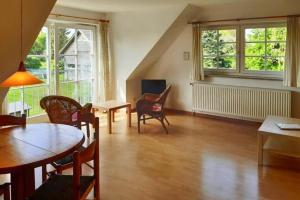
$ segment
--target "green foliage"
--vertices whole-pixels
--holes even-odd
[[[41,59],[34,57],[27,57],[27,59],[25,61],[25,66],[29,69],[39,69],[42,65]]]
[[[282,71],[284,68],[284,60],[286,44],[285,45],[286,35],[286,29],[284,26],[279,28],[268,28],[250,29],[246,29],[246,33],[245,40],[246,38],[245,55],[245,66],[247,70],[256,71]]]
[[[203,54],[204,60],[204,67],[207,68],[220,68],[231,69],[236,67],[235,55],[236,53],[236,48],[235,44],[236,36],[235,30],[210,30],[206,31],[203,31],[202,34]]]
[[[245,67],[247,70],[258,71],[282,71],[284,68],[284,60],[286,45],[286,33],[287,31],[285,27],[272,27],[270,28],[253,28],[245,30]],[[236,30],[207,30],[202,32],[203,63],[205,68],[209,68],[232,69],[236,68]]]

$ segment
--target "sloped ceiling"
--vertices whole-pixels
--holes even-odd
[[[112,12],[131,11],[135,11],[143,9],[152,9],[157,7],[168,6],[184,6],[188,4],[192,4],[196,6],[212,6],[224,4],[237,3],[250,3],[261,2],[263,1],[267,3],[271,6],[273,2],[285,2],[285,0],[83,0],[58,0],[57,5],[69,7],[89,10],[101,12]],[[296,2],[298,0],[295,0],[295,4]]]

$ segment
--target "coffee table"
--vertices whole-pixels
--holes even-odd
[[[124,108],[128,109],[127,110],[128,122],[128,126],[131,127],[131,104],[126,102],[123,102],[115,100],[111,100],[100,104],[97,104],[93,105],[92,111],[94,114],[96,110],[106,111],[107,113],[107,121],[108,131],[110,135],[112,132],[112,122],[115,122],[115,117],[114,112],[119,109]]]
[[[283,123],[300,124],[300,119],[271,116],[268,116],[265,120],[261,126],[258,131],[258,165],[263,165],[263,156],[264,152],[274,153],[277,154],[296,158],[300,158],[300,130],[282,130],[275,124],[279,123]]]

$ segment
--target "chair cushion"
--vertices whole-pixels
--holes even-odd
[[[55,165],[65,165],[73,162],[73,154],[74,153],[70,154],[67,156],[61,159],[54,162]],[[82,147],[78,147],[80,148],[76,150],[78,151],[82,151],[86,148],[84,146],[80,146]]]
[[[31,197],[29,197],[29,200],[73,200],[73,190],[72,186],[73,182],[73,176],[71,175],[53,175],[43,184],[37,189]],[[81,176],[80,181],[80,194],[82,195],[94,181],[94,177],[90,176]]]
[[[152,111],[155,112],[159,112],[163,109],[162,108],[161,104],[157,103],[152,106]]]
[[[76,112],[72,114],[72,122],[76,122],[78,119],[78,112]]]

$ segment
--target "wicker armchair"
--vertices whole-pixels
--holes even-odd
[[[140,121],[143,121],[144,125],[146,120],[151,119],[156,119],[160,121],[163,127],[168,135],[168,131],[165,125],[164,121],[166,121],[169,126],[169,123],[165,115],[164,109],[164,105],[168,95],[171,88],[171,84],[160,94],[156,94],[146,93],[137,101],[136,106],[138,121],[138,131],[140,134]],[[146,117],[146,115],[150,116],[151,117]]]
[[[86,126],[87,130],[87,134],[89,138],[90,135],[89,126],[89,123],[85,123],[84,121],[83,125],[78,119],[79,119],[79,115],[87,113],[90,113],[92,108],[92,104],[88,103],[83,106],[82,106],[76,101],[75,100],[68,97],[55,95],[52,95],[41,98],[40,105],[47,113],[49,117],[51,123],[65,124],[75,126],[79,128],[83,127],[81,126]]]

